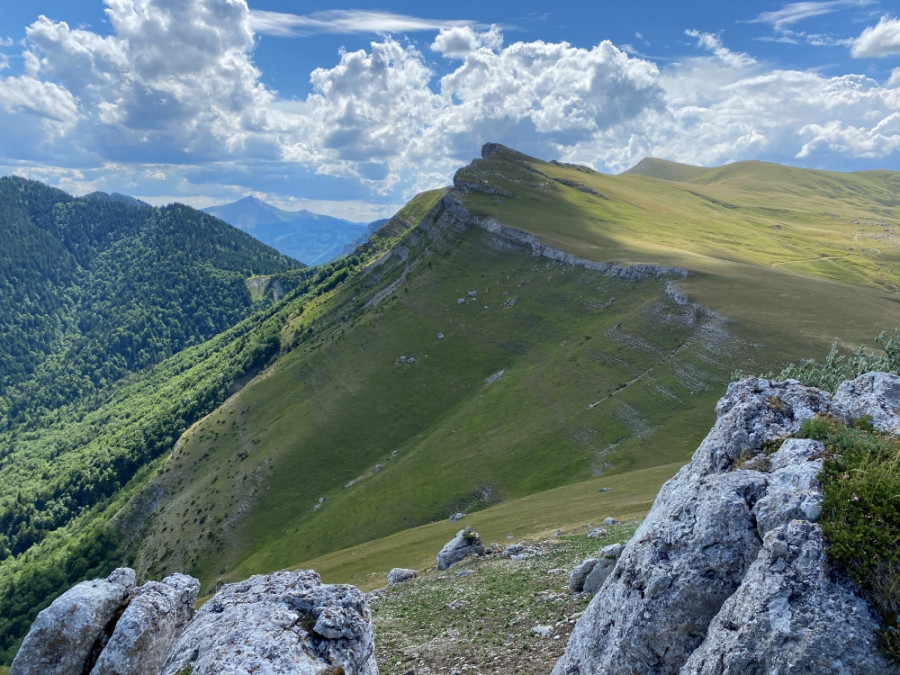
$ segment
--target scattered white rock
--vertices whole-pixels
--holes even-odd
[[[531,628],[531,633],[544,638],[550,637],[552,631],[552,627],[548,625],[536,625]]]
[[[387,576],[387,581],[389,585],[395,585],[417,578],[419,574],[415,570],[404,568],[392,568]]]

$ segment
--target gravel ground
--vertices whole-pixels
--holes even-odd
[[[538,542],[520,541],[526,547],[521,560],[508,559],[498,552],[478,558],[469,558],[444,571],[427,570],[417,579],[375,591],[369,596],[376,629],[376,656],[382,675],[471,674],[547,674],[562,654],[575,622],[587,606],[591,596],[570,593],[567,584],[571,569],[588,557],[596,555],[603,546],[630,538],[638,523],[625,523],[608,528],[609,535],[594,540],[585,536],[592,526],[586,526],[582,533],[571,533]]]

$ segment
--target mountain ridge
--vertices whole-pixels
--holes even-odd
[[[419,196],[351,256],[315,271],[311,282],[237,328],[163,366],[183,375],[169,385],[205,402],[203,417],[191,418],[175,452],[164,452],[131,487],[111,511],[92,522],[127,544],[119,554],[150,576],[178,568],[201,578],[205,586],[296,563],[393,533],[415,553],[422,542],[400,536],[409,526],[442,521],[457,511],[472,512],[551,489],[562,490],[599,477],[654,476],[633,489],[636,504],[651,500],[663,470],[686,460],[708,422],[712,405],[734,368],[759,370],[826,351],[834,338],[852,349],[879,334],[898,296],[894,246],[900,227],[900,214],[889,197],[894,174],[848,175],[842,183],[810,171],[783,185],[765,171],[748,181],[745,167],[731,170],[735,179],[708,185],[672,183],[637,174],[611,176],[490,146],[483,157],[460,169],[455,187]],[[201,370],[213,381],[216,361],[239,349],[264,372],[241,387],[223,374],[212,397],[193,388]],[[625,269],[639,264],[690,270],[689,277],[632,279],[604,276],[601,266]],[[25,598],[47,577],[22,561],[14,576]],[[496,531],[532,532],[535,522],[508,508]],[[354,562],[361,577],[379,574],[383,560],[375,553]],[[116,419],[127,432],[145,423],[137,407]],[[542,251],[565,253],[560,260],[534,255]],[[48,544],[41,551],[44,561],[57,561]],[[475,222],[499,224],[493,233]],[[224,391],[234,395],[215,409]]]

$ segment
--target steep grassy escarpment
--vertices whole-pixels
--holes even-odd
[[[186,567],[207,582],[258,570],[279,567],[428,522],[594,476],[642,469],[684,460],[708,424],[712,404],[732,367],[753,353],[720,317],[666,295],[666,279],[627,280],[541,258],[480,228],[441,218],[438,208],[431,224],[412,231],[392,253],[320,305],[309,305],[293,324],[301,340],[297,348],[188,434],[154,483],[169,498],[155,517],[141,555],[141,567],[155,574]]]

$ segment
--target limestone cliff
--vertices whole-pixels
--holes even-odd
[[[565,652],[552,675],[635,673],[818,673],[898,673],[875,649],[875,632],[881,620],[846,578],[828,563],[819,519],[822,495],[817,476],[821,469],[823,446],[814,440],[789,439],[771,455],[772,443],[797,431],[803,419],[823,413],[843,418],[870,415],[877,429],[895,432],[900,428],[900,377],[871,373],[843,385],[836,396],[790,381],[781,383],[755,379],[733,383],[717,407],[717,421],[689,464],[663,486],[649,514],[622,553],[614,569],[576,625]]]

